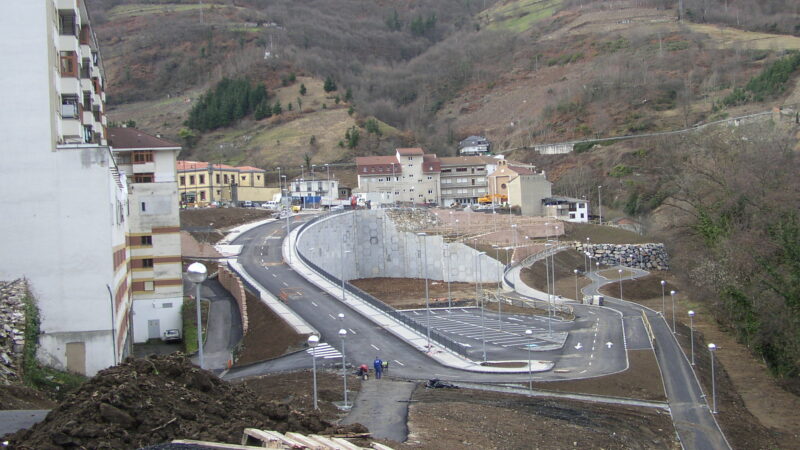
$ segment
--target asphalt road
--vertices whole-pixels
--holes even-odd
[[[335,298],[311,284],[282,262],[281,247],[285,232],[285,223],[276,221],[244,233],[233,242],[244,246],[237,260],[257,282],[276,296],[285,295],[287,305],[321,333],[321,344],[327,344],[341,351],[342,341],[338,334],[340,329],[346,329],[345,347],[348,365],[368,364],[377,356],[391,363],[393,377],[419,380],[438,378],[452,381],[497,382],[528,381],[528,374],[497,374],[469,372],[450,368],[441,365],[354,311]],[[554,350],[534,350],[531,358],[556,361],[556,370],[534,374],[536,381],[552,381],[606,375],[628,369],[627,356],[618,313],[604,308],[577,306],[575,322],[553,321],[553,334],[569,331],[565,347]],[[226,378],[235,378],[269,372],[311,367],[309,355],[302,353],[233,370],[227,373]],[[504,347],[490,343],[487,347],[487,360],[512,358],[526,361],[529,356],[525,346]],[[546,337],[546,324],[541,318],[531,319],[505,314],[506,331],[515,324],[509,319],[534,320],[529,326],[538,328],[540,337]],[[483,346],[479,326],[473,316],[471,337],[460,336],[461,340],[476,348]],[[485,318],[486,336],[498,333],[497,315],[487,310]],[[340,366],[341,362],[334,359],[320,360],[323,366]],[[337,318],[340,313],[344,315],[344,319]],[[471,311],[477,318],[477,310]],[[295,221],[293,228],[300,225]]]

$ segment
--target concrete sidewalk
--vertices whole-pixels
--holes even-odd
[[[408,433],[407,422],[409,402],[416,386],[414,382],[391,380],[385,377],[379,380],[372,378],[367,381],[363,381],[358,395],[348,416],[342,420],[342,424],[360,423],[368,428],[373,437],[387,439],[401,443],[407,440]]]
[[[484,366],[478,362],[472,361],[441,346],[432,341],[431,348],[427,347],[428,342],[427,337],[415,331],[349,292],[344,293],[346,298],[342,299],[341,287],[306,266],[297,255],[294,243],[298,240],[299,226],[291,234],[289,238],[284,240],[282,248],[285,260],[291,260],[290,266],[299,274],[318,287],[374,323],[445,366],[462,370],[487,373],[521,373],[549,371],[555,364],[551,361],[541,361],[533,360],[530,369],[527,364],[514,368],[492,367]]]

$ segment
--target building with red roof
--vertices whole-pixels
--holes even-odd
[[[441,162],[435,154],[427,154],[420,148],[397,148],[394,156],[377,156],[357,157],[356,161],[358,181],[358,187],[353,193],[377,205],[404,204],[408,205],[419,204],[437,204],[441,203],[440,183]]]

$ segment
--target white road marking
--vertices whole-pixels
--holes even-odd
[[[318,306],[315,302],[311,301],[311,302],[314,307],[318,307]]]
[[[613,343],[609,341],[610,342],[608,342],[604,345],[608,346],[606,347],[610,349],[613,345]]]
[[[272,276],[277,278],[277,275],[273,273]]]
[[[331,319],[336,320],[336,319],[333,315],[329,313],[330,314],[328,314]]]
[[[374,345],[372,344],[370,344],[372,348],[373,347],[376,351],[380,351],[380,349]]]
[[[288,287],[288,284],[284,281],[282,281],[282,284],[287,287]]]
[[[579,350],[583,347],[582,346],[580,342],[576,344],[574,348],[577,350]]]
[[[348,329],[351,333],[355,335],[356,334],[358,334],[352,329],[348,328]]]
[[[510,317],[509,319],[508,317],[508,320],[512,320],[520,322],[524,322],[520,319],[518,319],[514,317]]]
[[[401,366],[404,366],[404,364],[397,360],[393,360],[393,361]]]
[[[584,371],[579,372],[579,374],[583,374],[583,373],[587,372],[587,369],[582,370]]]

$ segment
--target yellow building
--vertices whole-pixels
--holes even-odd
[[[207,206],[211,204],[229,203],[236,204],[241,201],[269,201],[280,191],[276,188],[266,188],[265,170],[250,166],[244,166],[236,167],[228,165],[196,161],[178,161],[177,166],[179,191],[181,204],[188,206]]]

